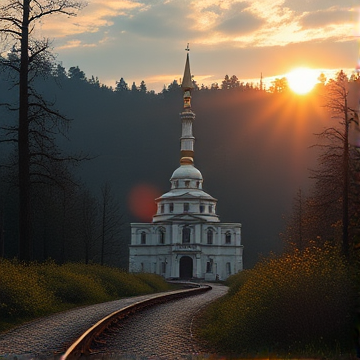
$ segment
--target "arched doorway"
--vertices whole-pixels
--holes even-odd
[[[189,279],[193,277],[193,261],[191,257],[187,256],[182,256],[180,260],[180,278],[185,279]]]

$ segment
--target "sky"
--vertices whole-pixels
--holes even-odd
[[[64,67],[78,66],[85,72],[87,77],[97,76],[101,83],[114,87],[122,76],[130,86],[134,81],[138,86],[143,79],[149,90],[160,91],[175,79],[179,81],[183,73],[186,54],[185,48],[189,42],[191,71],[198,84],[210,85],[215,82],[221,83],[225,75],[235,75],[242,81],[258,82],[262,73],[266,81],[282,76],[296,67],[307,67],[318,69],[326,74],[342,69],[348,72],[355,70],[359,60],[360,10],[360,0],[88,0],[87,6],[80,10],[76,17],[51,16],[37,25],[37,35],[53,39],[53,50]]]

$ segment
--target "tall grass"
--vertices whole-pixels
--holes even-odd
[[[41,264],[36,263],[24,264],[16,261],[0,260],[0,332],[14,325],[34,318],[77,306],[91,304],[118,299],[124,297],[139,295],[167,290],[171,288],[160,276],[153,274],[131,274],[118,269],[94,264],[88,265],[73,263],[58,265],[51,261]]]
[[[335,249],[327,246],[325,249],[313,248],[300,252],[264,259],[252,270],[238,274],[229,279],[230,290],[229,295],[215,303],[207,310],[202,319],[204,325],[201,331],[201,336],[225,352],[240,354],[271,354],[279,352],[283,354],[299,354],[316,356],[328,353],[347,351],[352,348],[352,326],[355,294],[354,287],[354,280],[348,265]]]

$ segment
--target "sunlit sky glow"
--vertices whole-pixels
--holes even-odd
[[[181,77],[184,64],[186,43],[190,42],[191,54],[191,69],[198,83],[208,85],[214,82],[221,82],[225,75],[237,75],[240,80],[259,82],[261,72],[265,79],[279,77],[298,67],[308,67],[328,72],[343,69],[350,73],[358,64],[360,27],[359,22],[360,7],[357,0],[146,0],[88,0],[88,6],[79,12],[77,17],[52,16],[38,25],[37,32],[40,36],[52,38],[57,59],[67,68],[78,65],[88,76],[98,76],[100,82],[112,86],[123,76],[130,86],[134,80],[138,86],[144,79],[149,89],[159,91],[173,80]]]

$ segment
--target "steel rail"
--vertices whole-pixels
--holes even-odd
[[[161,293],[149,299],[137,302],[112,313],[100,320],[94,325],[87,330],[72,344],[60,358],[62,360],[76,360],[83,356],[87,356],[91,355],[91,346],[95,339],[101,335],[108,328],[119,320],[123,319],[147,307],[153,306],[157,304],[167,302],[175,299],[187,297],[211,290],[211,285],[201,285],[194,283],[185,283],[181,284],[191,288]]]

